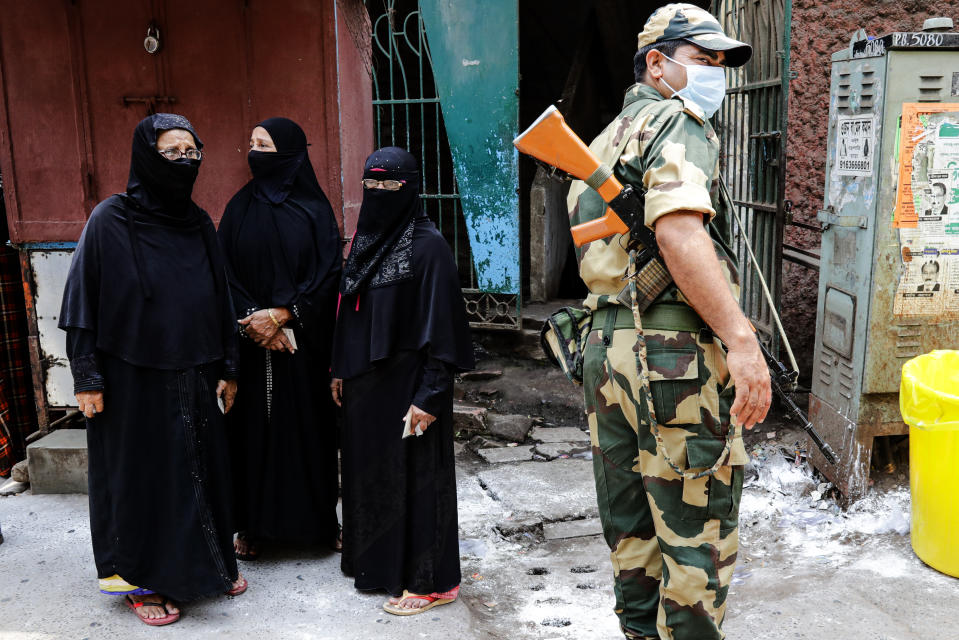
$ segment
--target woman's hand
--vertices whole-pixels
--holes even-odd
[[[93,418],[95,415],[104,411],[103,391],[83,391],[76,393],[79,411],[87,418]]]
[[[269,349],[276,351],[285,351],[292,354],[295,350],[292,345],[289,339],[283,331],[278,331],[270,341],[264,346]]]
[[[333,400],[337,406],[341,407],[343,394],[342,388],[343,384],[343,380],[338,378],[333,378],[330,384],[330,387]]]
[[[233,405],[237,391],[237,380],[221,380],[218,381],[216,389],[216,396],[223,399],[224,413],[229,412]]]
[[[293,316],[285,307],[278,307],[271,309],[262,309],[240,320],[239,323],[245,327],[245,333],[257,344],[262,347],[267,347],[282,326]],[[272,310],[273,317],[269,315]]]
[[[436,420],[436,417],[411,404],[407,414],[411,416],[410,425],[411,432],[415,434],[418,425],[421,433],[425,432],[428,427]]]

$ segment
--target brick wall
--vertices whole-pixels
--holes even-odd
[[[830,2],[807,0],[793,0],[793,16],[791,38],[791,69],[799,75],[791,82],[788,117],[786,198],[794,203],[794,219],[816,225],[815,216],[823,202],[830,81],[830,58],[832,53],[848,46],[851,35],[862,26],[871,37],[897,31],[919,31],[926,17],[951,16],[959,28],[959,8],[953,0],[834,0]],[[802,375],[807,382],[812,373],[818,282],[818,273],[784,261],[782,308],[783,323],[799,363]],[[789,244],[819,251],[820,234],[795,227],[786,226],[785,241]]]

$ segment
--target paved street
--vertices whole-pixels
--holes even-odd
[[[162,631],[145,626],[116,598],[97,594],[85,495],[22,495],[0,498],[0,520],[6,540],[0,547],[0,640],[151,638],[269,638],[273,640],[340,640],[445,638],[523,640],[613,640],[621,637],[612,611],[611,566],[599,531],[587,435],[584,431],[580,396],[557,370],[535,362],[489,358],[475,376],[466,376],[457,386],[459,440],[456,445],[463,582],[460,601],[408,619],[391,616],[380,609],[386,595],[358,593],[340,572],[338,554],[303,548],[272,549],[255,563],[240,563],[251,586],[243,596],[187,603],[181,621]],[[741,545],[724,628],[731,640],[923,640],[951,638],[959,581],[932,570],[916,558],[910,547],[908,473],[904,458],[894,474],[874,472],[875,485],[867,498],[843,511],[805,465],[797,466],[784,457],[800,439],[801,433],[774,416],[746,436],[750,456],[741,508]]]
[[[7,540],[0,549],[0,638],[22,640],[65,638],[155,638],[159,634],[180,638],[366,639],[385,638],[399,640],[425,638],[610,639],[617,637],[612,607],[609,560],[599,535],[544,540],[544,521],[550,536],[576,535],[576,529],[559,530],[548,521],[573,517],[583,533],[596,525],[589,512],[590,478],[581,472],[587,461],[574,458],[491,466],[460,445],[459,495],[464,579],[461,601],[419,616],[399,619],[380,610],[383,594],[359,594],[339,571],[337,554],[301,549],[278,549],[256,562],[241,565],[252,586],[245,595],[187,604],[180,622],[166,630],[154,630],[138,622],[118,599],[96,594],[85,495],[22,495],[0,498],[0,520]],[[742,502],[742,547],[725,628],[730,638],[757,639],[924,640],[944,637],[941,630],[952,628],[959,583],[926,567],[912,554],[908,540],[908,491],[895,481],[843,514],[830,504],[825,510],[809,497],[816,483],[781,458],[771,454],[766,461],[756,459]],[[524,465],[539,465],[543,472],[524,473]]]

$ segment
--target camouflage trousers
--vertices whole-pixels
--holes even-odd
[[[636,330],[622,327],[632,318],[628,309],[620,309],[618,322],[615,312],[605,314],[607,322],[594,323],[584,353],[584,388],[599,509],[605,539],[611,550],[617,614],[627,636],[668,640],[721,640],[726,598],[738,551],[738,512],[746,454],[737,426],[728,457],[713,475],[691,480],[674,471],[658,448],[649,425],[646,403],[639,385]],[[653,401],[666,454],[679,468],[692,471],[709,469],[723,453],[734,394],[725,362],[725,352],[709,331],[644,330]]]

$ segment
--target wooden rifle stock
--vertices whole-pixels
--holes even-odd
[[[514,139],[513,144],[521,152],[562,170],[579,179],[585,181],[592,176],[604,165],[569,127],[556,107],[551,105],[527,130]],[[571,231],[575,245],[578,246],[619,233],[627,233],[628,227],[611,208],[607,208],[605,214],[600,218],[572,227]],[[622,192],[623,186],[610,172],[608,177],[595,188],[607,204]]]

